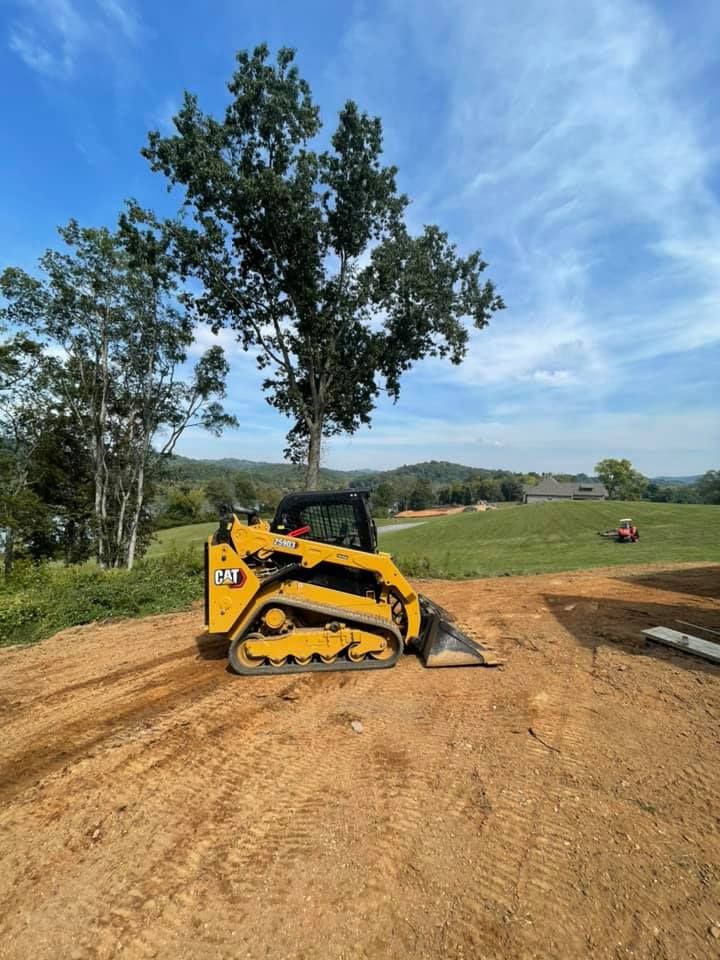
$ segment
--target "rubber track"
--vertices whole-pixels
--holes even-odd
[[[323,604],[314,604],[295,599],[274,597],[269,599],[258,609],[258,615],[268,606],[287,605],[295,608],[325,615],[333,619],[339,619],[351,625],[358,624],[381,628],[384,632],[394,635],[399,643],[396,655],[386,660],[376,660],[368,658],[356,663],[349,660],[338,659],[330,663],[312,661],[305,665],[293,663],[278,667],[268,664],[255,668],[245,668],[235,657],[235,650],[247,636],[247,631],[232,642],[229,651],[229,663],[237,674],[249,676],[279,675],[314,672],[329,672],[384,669],[394,666],[403,651],[404,645],[400,632],[395,625],[385,619],[355,614],[349,617],[347,609]]]

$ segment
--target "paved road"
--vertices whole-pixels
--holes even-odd
[[[423,525],[427,521],[410,521],[412,522],[400,523],[378,527],[378,534],[381,535],[385,533],[395,532]]]

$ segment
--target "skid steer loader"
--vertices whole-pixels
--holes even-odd
[[[235,673],[255,676],[317,671],[391,668],[406,648],[415,649],[427,667],[488,663],[485,649],[458,629],[445,611],[414,591],[387,553],[378,552],[376,527],[368,508],[368,491],[294,493],[283,498],[271,523],[264,522],[251,510],[227,510],[221,515],[219,527],[205,545],[205,622],[209,632],[229,638],[229,661]]]

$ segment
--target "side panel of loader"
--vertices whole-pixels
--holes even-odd
[[[387,554],[354,549],[272,532],[266,523],[245,526],[234,516],[223,523],[206,547],[206,623],[210,632],[226,636],[231,642],[231,663],[238,672],[254,675],[306,670],[363,669],[393,665],[404,647],[413,647],[428,667],[472,665],[487,663],[483,648],[459,629],[446,611],[416,593]]]

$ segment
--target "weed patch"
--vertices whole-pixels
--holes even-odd
[[[35,642],[64,628],[101,620],[142,616],[184,609],[202,596],[202,555],[193,550],[171,552],[160,558],[143,560],[131,571],[123,570],[106,571],[91,565],[65,568],[49,564],[19,564],[9,581],[0,581],[0,645]]]

